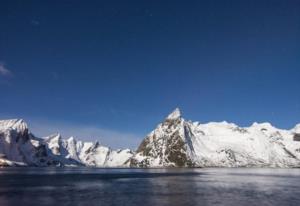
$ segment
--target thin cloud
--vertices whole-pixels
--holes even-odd
[[[12,72],[8,69],[6,68],[5,64],[0,62],[0,75],[3,76],[7,76],[5,77],[9,76],[12,76]]]

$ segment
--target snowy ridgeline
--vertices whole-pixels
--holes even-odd
[[[23,120],[4,120],[0,122],[0,166],[77,166],[106,167],[129,167],[129,160],[133,155],[132,151],[128,149],[122,150],[113,150],[107,147],[102,146],[97,142],[93,143],[89,142],[76,141],[72,136],[68,139],[62,139],[58,133],[45,138],[38,138],[29,132],[27,125]]]
[[[176,109],[143,140],[135,153],[128,149],[122,150],[114,150],[96,143],[77,141],[72,137],[68,139],[62,139],[59,134],[50,136],[46,138],[38,138],[30,133],[26,124],[23,120],[6,120],[0,121],[0,166],[83,166],[106,167],[300,167],[300,124],[290,130],[277,129],[268,123],[255,123],[251,126],[242,128],[234,124],[225,122],[214,122],[203,124],[196,122],[187,121],[182,118],[179,109]]]

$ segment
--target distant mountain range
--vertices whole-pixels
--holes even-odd
[[[107,147],[101,145],[97,142],[94,143],[78,141],[71,137],[68,139],[62,139],[61,134],[55,134],[45,138],[37,138],[30,132],[27,125],[23,120],[17,119],[13,120],[4,120],[0,121],[0,166],[80,166],[103,167],[128,167],[130,158],[135,154],[130,149],[120,150],[113,150]]]
[[[179,109],[175,109],[170,115],[149,134],[143,140],[136,151],[132,151],[128,149],[118,150],[113,150],[98,143],[78,141],[71,137],[68,139],[63,139],[59,133],[45,138],[39,138],[34,136],[30,131],[26,123],[22,119],[6,120],[0,120],[0,166],[79,166],[102,167],[300,167],[300,124],[296,125],[293,129],[289,130],[278,129],[274,127],[269,123],[255,123],[249,127],[240,127],[232,123],[222,122],[212,122],[204,124],[188,121],[182,118],[181,113]]]

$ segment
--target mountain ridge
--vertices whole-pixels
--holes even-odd
[[[290,130],[277,129],[268,122],[262,123],[254,123],[248,127],[240,127],[234,123],[222,122],[212,122],[201,124],[198,122],[187,121],[181,117],[181,113],[179,109],[175,109],[171,114],[150,133],[145,137],[131,161],[131,166],[144,167],[300,167],[300,144],[299,125]]]
[[[94,142],[83,142],[72,137],[65,139],[59,134],[54,134],[44,138],[35,137],[30,131],[25,121],[21,119],[0,120],[0,166],[79,166],[102,167],[300,167],[300,124],[289,130],[279,129],[267,122],[261,123],[254,122],[250,127],[240,127],[234,123],[222,122],[213,122],[203,123],[188,121],[183,118],[180,109],[176,108],[152,131],[144,138],[135,152],[128,149],[117,150],[113,150],[109,147],[101,145],[98,141]]]
[[[89,142],[78,141],[73,137],[64,140],[60,134],[54,134],[44,138],[35,137],[30,131],[25,121],[21,119],[12,119],[10,120],[0,120],[0,166],[79,166],[102,167],[127,167],[128,163],[126,163],[133,153],[130,149],[120,150],[112,150],[111,148],[100,145],[97,141],[95,143]]]

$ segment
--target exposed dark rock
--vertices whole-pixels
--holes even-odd
[[[295,142],[296,141],[300,141],[300,134],[296,133],[295,133],[293,138]]]

